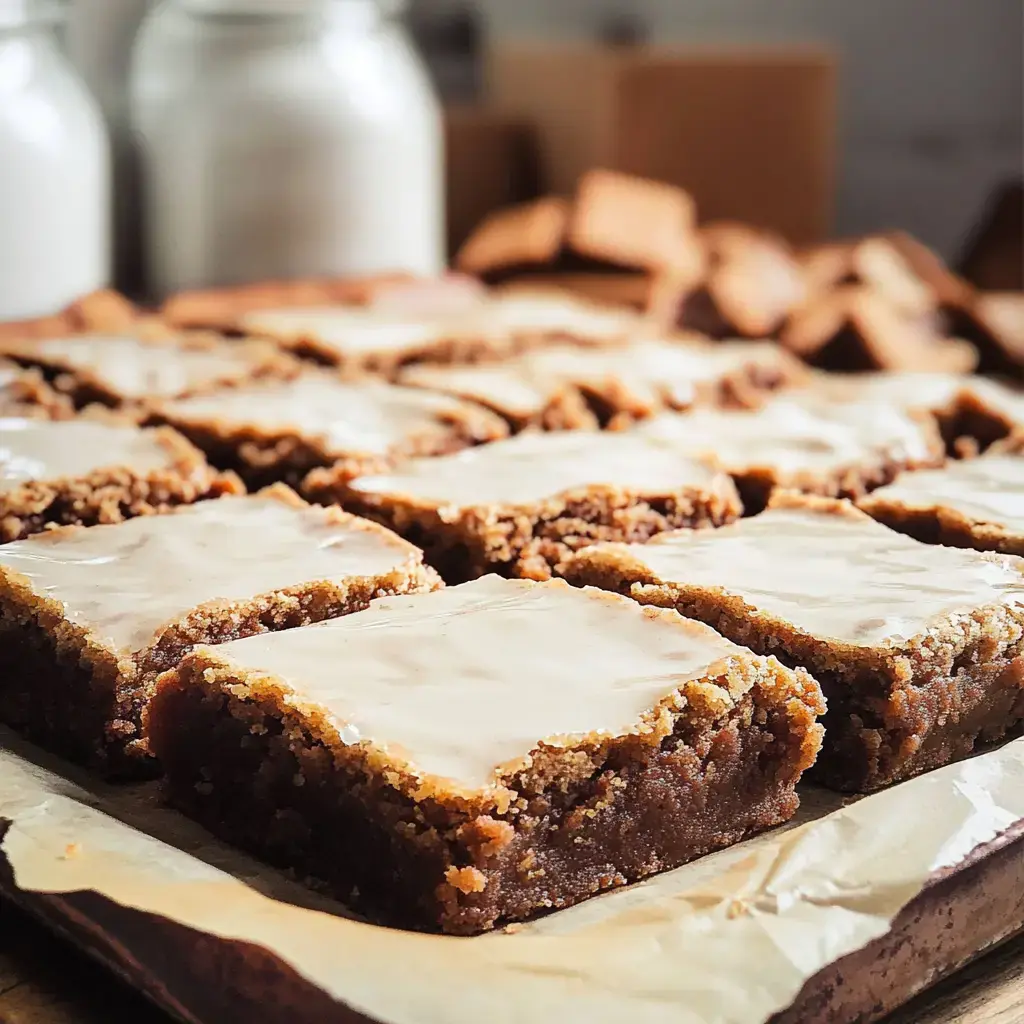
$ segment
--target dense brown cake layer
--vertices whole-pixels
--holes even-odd
[[[289,628],[358,610],[375,597],[437,586],[437,576],[423,566],[421,553],[381,527],[333,509],[311,508],[284,487],[250,497],[225,498],[114,526],[61,529],[0,548],[0,719],[56,753],[110,772],[135,771],[147,753],[138,727],[157,674],[173,667],[195,643],[217,643],[265,631]]]
[[[583,552],[565,569],[570,580],[628,594],[641,603],[670,608],[707,623],[737,643],[807,669],[819,680],[828,701],[825,745],[814,772],[825,784],[842,790],[869,791],[971,754],[978,744],[1002,738],[1024,718],[1024,562],[1014,558],[925,545],[884,528],[848,504],[782,495],[765,514],[707,534],[684,531],[658,538],[646,546],[610,546]]]
[[[130,335],[79,335],[7,344],[3,351],[22,365],[38,368],[60,393],[68,395],[78,409],[95,402],[114,407],[203,393],[263,378],[286,378],[298,373],[298,364],[269,343],[254,341],[229,341],[207,334],[171,335],[161,329],[150,336],[143,331]]]
[[[166,428],[146,430],[115,419],[78,419],[55,422],[21,418],[0,419],[0,542],[16,541],[56,526],[110,524],[227,494],[245,493],[237,477],[212,470],[200,452],[174,431]]]
[[[508,428],[501,418],[481,406],[453,398],[371,380],[350,383],[325,371],[308,370],[293,380],[257,383],[216,394],[163,403],[153,412],[156,421],[169,423],[200,447],[214,464],[236,471],[252,489],[279,481],[297,486],[309,471],[318,467],[334,467],[342,477],[385,471],[403,457],[440,455],[507,436]]]
[[[162,677],[148,716],[148,733],[165,768],[169,798],[218,835],[328,886],[335,894],[386,923],[469,934],[576,902],[682,863],[789,818],[799,803],[793,787],[820,747],[821,692],[809,677],[732,645],[704,626],[598,592],[491,577],[429,595],[384,601],[343,620],[192,653],[177,670]]]
[[[425,550],[428,560],[450,584],[492,573],[542,580],[550,578],[573,552],[600,541],[643,541],[658,533],[682,527],[717,526],[735,519],[743,510],[730,476],[664,442],[631,433],[529,433],[443,458],[410,460],[387,475],[350,480],[338,469],[315,471],[307,480],[303,490],[316,501],[335,502],[385,524]]]

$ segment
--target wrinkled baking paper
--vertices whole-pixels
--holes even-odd
[[[504,933],[469,939],[403,933],[310,908],[319,898],[213,840],[172,811],[157,806],[150,786],[121,791],[90,783],[88,792],[18,755],[28,749],[0,732],[0,815],[14,822],[2,846],[21,889],[54,893],[92,889],[121,904],[161,915],[209,934],[260,944],[338,1000],[385,1024],[514,1024],[557,1019],[642,1024],[760,1024],[792,1003],[806,981],[829,964],[880,936],[936,870],[960,863],[970,852],[1024,818],[1024,740],[853,803],[810,789],[802,813],[813,821],[759,838],[665,875]],[[298,891],[305,894],[304,907],[294,903]]]

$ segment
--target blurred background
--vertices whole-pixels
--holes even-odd
[[[993,195],[1019,180],[1024,149],[1024,6],[1017,0],[774,0],[515,0],[414,0],[410,14],[443,95],[453,103],[485,98],[491,70],[511,51],[539,44],[578,48],[583,44],[645,42],[659,48],[699,46],[728,60],[730,50],[750,45],[804,49],[804,60],[794,52],[788,81],[744,91],[742,115],[732,122],[701,125],[718,134],[749,132],[781,116],[804,117],[789,144],[817,148],[818,174],[827,177],[832,231],[841,235],[863,234],[899,225],[952,260],[957,260]],[[685,108],[720,102],[730,84],[710,72],[687,79],[688,92],[671,92],[671,73],[666,71],[664,93],[685,109],[660,108],[660,125],[669,146],[677,131],[673,119],[690,120]],[[520,99],[514,85],[500,81],[495,101],[514,108]],[[835,79],[807,65],[807,46],[835,67]],[[742,78],[756,76],[757,57],[746,67],[736,59],[734,88],[742,90]],[[774,151],[768,138],[761,156],[766,164],[792,155]],[[702,138],[688,134],[675,144],[701,148]],[[728,148],[720,138],[703,140],[710,153]],[[716,216],[741,216],[747,211],[719,209]],[[831,178],[830,156],[835,144],[836,174]]]

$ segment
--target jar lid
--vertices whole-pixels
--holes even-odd
[[[36,24],[55,23],[63,19],[65,13],[63,0],[0,0],[0,30],[23,27]]]

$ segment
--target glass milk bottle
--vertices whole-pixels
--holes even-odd
[[[356,275],[398,270],[430,275],[443,269],[443,139],[440,110],[424,68],[390,7],[379,0],[163,0],[144,22],[135,49],[132,79],[133,122],[141,151],[150,291],[157,297],[179,289],[279,278]]]
[[[64,6],[55,0],[0,0],[0,321],[32,318],[56,313],[78,297],[108,284],[110,255],[110,178],[108,140],[99,108],[66,59],[54,35]]]

